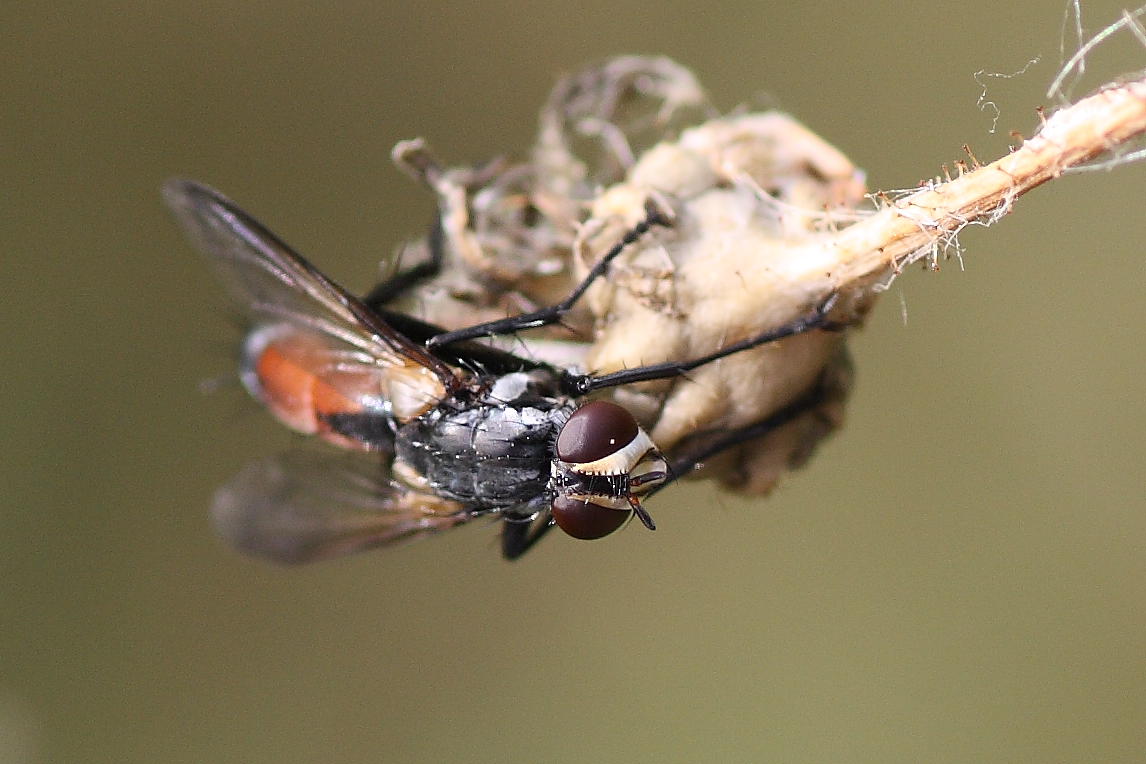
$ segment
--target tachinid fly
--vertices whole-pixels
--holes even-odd
[[[616,530],[635,514],[649,530],[655,526],[640,501],[719,450],[767,431],[809,407],[807,399],[745,430],[730,433],[698,452],[668,461],[628,411],[609,400],[580,400],[601,389],[634,382],[670,378],[733,353],[808,330],[828,328],[833,296],[798,320],[692,361],[640,367],[602,375],[579,373],[495,349],[472,340],[557,322],[623,249],[655,226],[671,227],[671,218],[650,202],[646,218],[611,249],[562,303],[536,312],[449,332],[385,308],[379,296],[395,292],[385,283],[361,300],[337,285],[223,195],[191,180],[170,180],[163,196],[193,241],[204,254],[249,323],[240,376],[249,392],[287,427],[369,455],[353,462],[303,450],[253,462],[216,494],[213,514],[222,533],[240,549],[282,562],[304,562],[424,536],[489,514],[501,517],[503,556],[513,559],[524,553],[555,525],[576,538],[595,540]]]

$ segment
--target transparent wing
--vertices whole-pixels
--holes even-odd
[[[378,460],[306,451],[292,451],[252,462],[216,493],[211,511],[219,535],[241,551],[286,564],[298,564],[404,542],[452,528],[479,515],[451,501],[418,493],[392,480]]]
[[[192,180],[174,179],[163,185],[164,198],[193,242],[205,254],[209,264],[226,287],[235,306],[256,326],[287,325],[299,331],[311,333],[327,344],[343,371],[357,365],[396,370],[403,367],[417,374],[417,390],[412,393],[431,402],[441,399],[456,383],[456,377],[446,364],[406,338],[353,296],[334,283],[262,225],[221,194]],[[415,376],[407,372],[405,376],[413,387]]]

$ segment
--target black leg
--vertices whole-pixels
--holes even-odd
[[[610,387],[644,381],[672,378],[683,375],[692,370],[730,355],[765,344],[815,329],[836,329],[841,327],[827,318],[838,299],[838,293],[834,293],[820,303],[815,310],[779,327],[773,328],[762,334],[725,347],[713,353],[688,361],[673,361],[628,369],[604,375],[564,373],[562,383],[569,395],[583,395],[593,391]]]
[[[686,448],[682,453],[675,455],[670,464],[670,478],[653,489],[647,495],[651,495],[692,472],[705,461],[728,449],[765,435],[792,421],[798,417],[814,409],[826,400],[827,392],[822,384],[818,384],[808,394],[760,421],[718,436],[712,440],[701,443],[692,448]]]
[[[427,238],[430,255],[429,260],[397,273],[373,288],[361,301],[389,326],[415,343],[424,343],[427,339],[446,332],[443,328],[386,307],[389,303],[420,282],[438,274],[443,266],[443,236],[440,220],[436,220]],[[434,350],[434,355],[450,364],[482,373],[503,374],[540,368],[551,368],[548,364],[520,357],[481,343],[467,343]]]
[[[440,219],[436,219],[427,236],[427,243],[431,259],[404,270],[399,271],[374,287],[362,300],[366,305],[376,311],[381,311],[385,306],[420,282],[435,276],[440,272],[444,261],[443,246],[443,234]]]
[[[761,421],[727,433],[688,449],[674,457],[670,464],[670,477],[641,497],[645,498],[651,496],[677,480],[689,474],[704,461],[728,449],[767,434],[820,405],[825,399],[825,388],[819,383],[812,391],[802,398]],[[501,536],[503,557],[508,560],[518,559],[528,551],[555,526],[548,511],[541,511],[535,520],[503,519]]]
[[[603,375],[565,373],[562,382],[565,393],[571,395],[583,395],[596,390],[626,384],[681,376],[694,369],[738,352],[814,329],[830,329],[839,328],[826,318],[839,296],[834,292],[813,311],[789,323],[699,358],[683,362],[668,362],[629,369]],[[629,231],[600,259],[566,299],[559,303],[536,311],[434,335],[424,340],[426,346],[432,348],[481,337],[506,334],[556,323],[565,315],[594,282],[606,272],[610,264],[625,248],[639,239],[655,226],[672,226],[672,218],[651,197],[646,203],[646,218]],[[379,292],[393,294],[387,287],[404,273],[376,288],[366,300],[368,305],[375,306],[371,299]],[[437,246],[431,245],[431,250],[436,253],[434,260],[440,268],[440,227],[436,227],[439,237]]]
[[[650,199],[646,205],[646,217],[632,229],[598,261],[582,281],[565,300],[560,303],[533,312],[481,324],[441,334],[431,338],[425,343],[429,348],[474,338],[506,334],[556,323],[566,314],[596,279],[605,273],[611,262],[629,245],[635,242],[654,226],[671,226],[671,218]]]
[[[504,519],[502,523],[502,554],[505,559],[510,560],[518,559],[528,551],[555,526],[548,511],[542,511],[538,518],[532,521],[509,519]]]

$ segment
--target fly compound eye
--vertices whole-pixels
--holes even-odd
[[[570,536],[584,540],[600,539],[618,529],[631,517],[631,511],[627,509],[618,509],[597,504],[587,499],[565,496],[559,496],[553,500],[551,508],[552,517],[558,526]]]
[[[573,464],[587,464],[607,459],[633,442],[640,432],[640,428],[632,415],[623,407],[607,401],[594,401],[578,408],[570,417],[560,431],[556,445],[557,455],[560,460]]]

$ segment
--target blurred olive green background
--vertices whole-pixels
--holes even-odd
[[[371,284],[377,261],[431,220],[432,198],[388,164],[393,142],[422,135],[451,163],[522,151],[532,137],[536,112],[556,76],[611,53],[665,53],[694,68],[722,109],[753,99],[787,109],[867,168],[872,188],[909,187],[958,157],[965,141],[985,160],[1006,151],[1009,129],[1029,133],[1058,63],[1063,2],[954,4],[636,3],[4,3],[2,48],[4,456],[0,486],[0,762],[782,761],[791,762],[1139,761],[1146,735],[1146,405],[1143,401],[1146,165],[1064,178],[1034,192],[994,229],[965,232],[965,270],[952,260],[936,275],[912,269],[895,284],[854,346],[860,376],[848,427],[771,499],[749,501],[694,483],[657,497],[655,535],[634,529],[595,545],[554,537],[517,565],[498,559],[495,527],[479,524],[412,546],[297,570],[242,559],[215,539],[206,518],[212,489],[253,456],[285,449],[292,439],[232,386],[204,396],[199,384],[232,373],[233,336],[212,280],[161,207],[158,184],[178,173],[221,187],[336,277],[359,290]],[[1095,79],[1143,67],[1142,47],[1120,41],[1091,60]],[[1003,114],[993,136],[974,73],[1014,71],[1042,56],[1023,78],[986,81]],[[1117,17],[1117,2],[1084,4],[1091,30]]]

